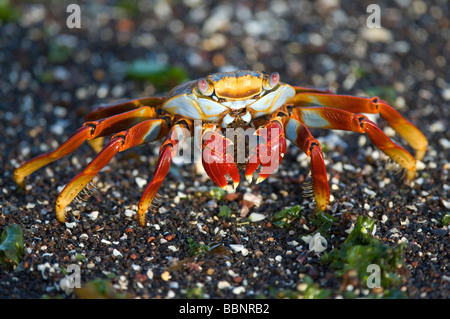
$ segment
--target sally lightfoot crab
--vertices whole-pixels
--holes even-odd
[[[74,151],[86,140],[98,140],[109,135],[113,136],[84,170],[74,177],[65,187],[56,200],[56,212],[58,221],[65,222],[65,209],[112,158],[117,153],[141,144],[164,139],[153,178],[146,188],[138,205],[139,223],[144,227],[146,213],[168,171],[173,157],[189,137],[200,136],[201,161],[208,176],[223,189],[236,188],[240,180],[240,167],[243,171],[247,180],[259,183],[276,171],[286,151],[286,138],[310,157],[312,190],[318,210],[324,210],[329,203],[330,193],[322,150],[319,142],[311,135],[309,128],[319,128],[351,131],[366,134],[374,144],[407,172],[406,179],[413,180],[416,169],[416,161],[423,158],[428,143],[421,131],[403,117],[384,101],[377,97],[368,98],[334,94],[329,91],[293,86],[280,82],[278,73],[266,74],[254,71],[237,71],[226,73],[218,73],[180,85],[171,90],[166,97],[152,97],[138,99],[102,107],[86,116],[84,124],[65,142],[55,150],[36,157],[15,170],[14,177],[17,184],[24,188],[24,178],[40,168]],[[406,150],[394,142],[373,122],[361,113],[379,114],[416,151],[416,159]],[[255,139],[252,147],[249,142],[239,143],[239,137],[244,134]]]

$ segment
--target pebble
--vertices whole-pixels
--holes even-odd
[[[419,171],[424,170],[426,168],[426,164],[421,161],[417,160],[416,163],[416,170]]]
[[[443,132],[447,129],[443,121],[437,121],[433,123],[429,126],[429,131],[435,133],[439,132]]]
[[[119,257],[123,257],[122,253],[116,249],[114,247],[112,254],[114,255],[112,256]]]
[[[296,241],[295,240],[287,242],[288,245],[294,246],[298,246],[300,244]]]
[[[164,271],[161,275],[161,277],[164,281],[168,281],[171,277],[170,273],[168,271]]]
[[[175,246],[171,245],[167,247],[167,248],[173,252],[177,252],[178,250]]]
[[[393,39],[393,36],[391,31],[385,28],[362,28],[360,33],[361,37],[369,42],[373,43],[377,42],[386,43],[391,43]]]
[[[137,272],[141,270],[141,266],[136,264],[132,264],[131,267],[133,270]]]
[[[77,223],[78,222],[66,222],[65,224],[66,228],[71,229],[75,227],[76,227]]]
[[[439,144],[445,149],[450,149],[450,141],[446,138],[440,138],[439,140]]]
[[[238,286],[240,287],[236,287],[232,290],[233,294],[237,295],[240,294],[244,293],[246,290],[244,286]]]
[[[253,222],[257,222],[265,219],[267,216],[263,214],[259,213],[252,213],[251,215],[250,213],[249,220]]]
[[[446,199],[441,199],[441,201],[445,208],[446,207],[448,209],[450,209],[450,201],[444,200]]]
[[[126,209],[125,212],[125,216],[128,217],[133,217],[136,213],[135,211],[128,209]]]
[[[175,297],[176,295],[174,291],[173,290],[169,290],[167,294],[167,299],[171,299]]]
[[[229,245],[231,249],[232,249],[236,252],[239,252],[243,250],[244,248],[245,247],[241,244],[231,244]]]
[[[177,282],[171,281],[173,282],[171,282],[168,284],[169,288],[174,289],[179,289],[179,283]]]
[[[144,188],[147,184],[148,183],[147,180],[138,176],[136,178],[135,176],[135,181],[139,188]]]
[[[99,212],[100,211],[92,211],[91,213],[87,214],[90,219],[94,221],[95,220],[98,218]]]
[[[256,207],[259,207],[262,201],[262,196],[260,195],[256,195],[252,193],[245,193],[243,197],[243,200],[253,203]]]
[[[365,187],[363,191],[367,194],[371,196],[375,196],[378,194],[372,190],[371,190],[366,187]]]
[[[225,281],[221,280],[223,281],[219,281],[217,285],[218,289],[225,289],[230,287],[232,285],[229,282]]]
[[[302,239],[303,240],[308,244],[309,244],[309,250],[318,253],[325,251],[327,247],[327,242],[325,238],[318,232],[313,236],[309,235],[307,236],[303,236]]]
[[[443,89],[442,92],[442,97],[445,99],[443,100],[450,101],[450,87]]]
[[[163,206],[159,208],[158,211],[160,214],[164,214],[168,212],[169,210],[165,207]]]

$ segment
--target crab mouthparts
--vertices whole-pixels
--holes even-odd
[[[248,99],[250,100],[246,100],[228,101],[222,102],[221,104],[229,108],[234,110],[239,109],[245,108],[247,106],[255,102],[257,100],[255,99]]]

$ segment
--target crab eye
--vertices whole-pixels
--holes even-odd
[[[202,78],[198,80],[197,84],[198,90],[199,90],[201,94],[210,96],[213,93],[212,86],[209,85],[207,81],[203,78]]]
[[[279,82],[280,77],[278,73],[277,72],[273,72],[275,73],[272,73],[269,79],[269,83],[271,87],[275,87]]]
[[[273,72],[266,80],[264,84],[264,89],[269,90],[275,87],[279,82],[280,77],[278,73],[277,72]]]

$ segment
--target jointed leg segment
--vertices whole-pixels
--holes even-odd
[[[15,170],[14,174],[14,178],[16,182],[20,187],[24,188],[24,178],[40,168],[50,163],[71,153],[79,147],[84,141],[93,139],[115,133],[121,130],[127,129],[140,122],[147,119],[155,118],[156,114],[154,109],[149,107],[143,107],[120,114],[118,114],[104,119],[93,121],[85,122],[82,127],[75,132],[70,138],[54,151],[43,154],[31,160]]]
[[[315,106],[329,107],[344,110],[353,113],[361,113],[378,114],[401,136],[407,141],[410,146],[416,150],[416,159],[421,160],[425,153],[428,142],[426,138],[420,130],[402,116],[386,102],[377,97],[367,98],[343,95],[339,95],[318,93],[300,93],[294,97],[292,103],[296,106],[300,107]]]
[[[101,106],[96,110],[90,113],[85,116],[84,121],[94,121],[107,118],[116,115],[122,114],[126,112],[134,110],[145,106],[146,107],[155,108],[163,103],[163,99],[156,97],[148,97],[146,98],[141,98],[127,101],[105,106]]]
[[[108,164],[115,154],[137,145],[159,139],[167,133],[168,127],[165,121],[160,119],[153,119],[142,122],[123,132],[114,135],[111,140],[95,158],[90,163],[87,167],[70,181],[59,195],[56,202],[56,207],[57,219],[61,222],[65,222],[65,209],[73,200],[78,194],[94,177],[104,166]]]
[[[314,197],[317,204],[317,209],[324,211],[330,200],[330,192],[323,155],[320,144],[311,134],[306,125],[302,123],[294,117],[290,117],[287,121],[285,129],[287,138],[298,147],[307,155],[311,158],[311,173],[313,192]]]
[[[402,167],[407,169],[407,176],[410,181],[414,177],[416,170],[416,161],[413,156],[402,147],[395,143],[378,128],[376,124],[371,121],[365,116],[361,114],[354,114],[345,110],[326,107],[300,107],[293,110],[293,114],[302,122],[309,127],[314,127],[332,129],[344,130],[362,133],[366,133],[370,140],[382,151]]]
[[[145,220],[146,212],[161,185],[169,170],[172,158],[176,153],[177,149],[185,140],[188,136],[192,136],[193,126],[191,121],[186,120],[175,124],[170,130],[163,144],[160,149],[158,163],[152,180],[146,188],[142,196],[138,205],[138,215],[140,226],[145,226]]]

